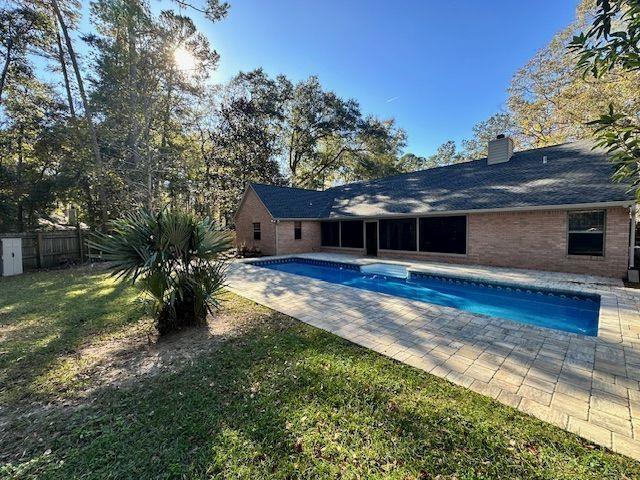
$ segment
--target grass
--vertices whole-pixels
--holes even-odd
[[[227,315],[249,315],[252,321],[243,334],[225,341],[218,350],[206,352],[177,369],[92,398],[83,408],[69,409],[59,406],[31,416],[12,416],[9,435],[0,434],[0,477],[15,478],[317,478],[464,479],[487,478],[523,479],[640,478],[640,464],[593,445],[569,433],[438,378],[396,362],[227,293],[223,309]],[[0,282],[0,375],[14,383],[5,389],[3,400],[10,400],[13,407],[34,399],[47,400],[52,393],[44,384],[68,352],[98,338],[121,336],[140,321],[141,311],[130,288],[117,290],[105,275],[70,271],[35,274]]]
[[[143,305],[137,301],[135,288],[119,284],[103,271],[96,272],[86,268],[63,271],[51,271],[27,274],[17,277],[0,279],[0,404],[9,404],[31,398],[46,398],[52,391],[56,379],[48,378],[53,370],[64,376],[63,367],[60,363],[65,355],[71,354],[88,341],[93,341],[125,335],[127,331],[125,327],[145,323],[147,327],[151,327],[151,320],[143,318]]]

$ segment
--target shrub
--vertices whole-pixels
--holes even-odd
[[[256,247],[249,247],[244,241],[237,249],[237,256],[241,258],[251,258],[261,256],[261,250]]]
[[[189,326],[205,323],[207,313],[218,306],[217,296],[224,285],[225,264],[220,255],[231,247],[229,232],[217,231],[209,218],[199,220],[187,212],[164,210],[155,215],[145,210],[138,210],[110,223],[110,233],[95,233],[89,241],[89,246],[101,251],[104,259],[113,262],[114,275],[123,280],[129,280],[140,285],[156,319],[157,329],[161,335]]]

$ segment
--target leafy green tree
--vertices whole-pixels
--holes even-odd
[[[216,206],[218,216],[226,222],[230,222],[246,186],[251,182],[275,184],[284,184],[284,178],[280,171],[279,158],[282,151],[280,138],[281,126],[283,119],[283,94],[290,86],[283,76],[272,80],[259,69],[251,72],[241,73],[231,80],[220,94],[221,99],[204,104],[208,114],[200,118],[203,162],[205,170],[202,175],[206,190],[210,192],[209,201]]]
[[[281,76],[279,83],[284,101],[283,118],[280,129],[280,139],[291,183],[300,187],[322,189],[333,183],[374,178],[387,174],[398,173],[403,165],[399,160],[401,149],[406,145],[406,133],[396,127],[393,120],[381,120],[372,116],[363,117],[358,103],[352,99],[343,99],[334,93],[323,89],[317,77],[311,77],[294,85]]]
[[[48,19],[42,12],[28,5],[19,4],[12,8],[0,8],[0,48],[3,58],[0,76],[0,102],[8,79],[12,75],[17,77],[15,82],[19,82],[19,78],[30,77],[32,67],[27,57],[31,48],[41,48],[46,40],[46,32],[48,24]]]
[[[337,167],[345,154],[352,150],[352,145],[357,133],[361,114],[358,103],[352,99],[344,100],[332,92],[328,92],[323,89],[317,77],[310,77],[287,89],[289,94],[286,100],[282,139],[286,152],[288,168],[293,186],[308,187],[318,187],[331,169]]]
[[[591,135],[592,129],[588,122],[598,117],[613,99],[622,113],[634,114],[640,111],[640,97],[637,93],[640,82],[640,73],[620,68],[612,69],[605,79],[585,76],[575,68],[575,54],[567,48],[576,34],[588,28],[589,22],[596,12],[594,0],[582,0],[578,6],[575,20],[562,30],[521,69],[515,75],[510,86],[507,104],[509,113],[515,129],[515,139],[521,148],[538,147],[586,138]]]
[[[517,131],[509,113],[497,113],[485,120],[477,123],[472,128],[473,138],[462,141],[463,152],[462,157],[467,160],[473,160],[483,158],[487,156],[488,142],[500,134],[505,134],[513,138],[517,143],[519,139]]]
[[[100,0],[93,3],[92,8],[98,34],[86,38],[96,52],[95,81],[91,99],[102,119],[100,126],[108,157],[108,167],[113,191],[111,204],[117,213],[131,203],[145,206],[152,210],[168,201],[174,205],[189,201],[190,169],[194,168],[192,143],[195,134],[190,124],[193,106],[203,100],[205,93],[203,85],[217,64],[219,56],[210,46],[207,40],[197,29],[192,19],[169,10],[153,15],[146,1]]]
[[[57,0],[50,0],[56,20],[60,28],[69,57],[72,65],[77,87],[79,92],[83,108],[84,117],[89,134],[90,143],[95,163],[94,167],[96,171],[95,176],[97,180],[96,190],[97,190],[99,214],[99,224],[103,227],[108,217],[107,208],[107,200],[104,182],[105,173],[103,160],[98,138],[97,128],[94,122],[92,107],[89,103],[88,96],[86,92],[78,58],[75,52],[72,39],[65,16],[65,11]]]
[[[368,116],[360,124],[352,146],[345,156],[343,164],[338,167],[335,177],[340,182],[346,182],[373,179],[405,172],[405,164],[401,159],[401,153],[406,144],[407,135],[405,131],[397,127],[394,120],[381,120],[372,116]]]
[[[325,188],[333,183],[373,178],[402,171],[399,155],[406,142],[406,132],[397,128],[392,120],[380,120],[371,116],[363,118],[355,101],[341,99],[333,93],[324,91],[317,78],[312,77],[295,85],[283,75],[270,79],[261,69],[238,74],[219,94],[220,99],[206,108],[213,113],[207,120],[208,126],[200,130],[208,132],[208,137],[202,136],[205,149],[206,177],[217,186],[215,195],[224,217],[234,210],[247,182],[283,183],[278,163],[282,158],[292,184],[309,188]]]
[[[577,69],[584,75],[590,75],[597,79],[603,79],[619,72],[629,72],[636,80],[640,71],[640,0],[597,0],[598,9],[590,29],[575,36],[570,46],[571,50],[578,53]],[[637,107],[629,112],[628,105],[621,106],[619,97],[613,95],[607,110],[596,120],[589,122],[589,126],[595,126],[595,137],[598,145],[607,149],[615,166],[614,178],[621,180],[629,180],[638,193],[640,184],[640,111]],[[640,83],[635,83],[635,94],[638,98]]]
[[[37,27],[41,40],[37,42],[30,41],[30,51],[48,62],[48,68],[56,74],[61,74],[65,92],[69,113],[72,118],[76,118],[76,109],[74,98],[77,92],[72,84],[71,76],[75,73],[70,71],[70,63],[69,53],[65,45],[67,40],[62,37],[61,26],[56,17],[54,8],[50,0],[28,0],[29,7],[37,11],[43,20]],[[81,17],[82,0],[58,0],[57,4],[65,21],[66,28],[71,31],[76,31]],[[25,0],[12,0],[23,4]]]
[[[112,267],[117,278],[139,284],[156,319],[157,329],[161,335],[186,327],[205,323],[207,313],[212,312],[218,305],[218,296],[224,284],[225,264],[220,256],[230,248],[230,238],[228,232],[218,231],[209,219],[199,220],[192,215],[181,211],[164,209],[155,215],[145,210],[134,212],[110,223],[110,233],[96,233],[89,243],[90,247],[102,252],[105,259],[114,262]]]
[[[201,13],[209,20],[213,22],[216,22],[224,18],[228,13],[230,6],[228,2],[222,2],[219,0],[204,0],[204,4],[201,3],[189,2],[185,0],[171,0],[184,9],[189,9]]]
[[[0,230],[11,230],[24,231],[38,226],[37,222],[39,218],[46,217],[50,211],[52,203],[59,198],[59,191],[67,183],[62,179],[66,161],[64,136],[58,134],[67,127],[64,117],[64,107],[57,99],[50,86],[39,81],[33,77],[24,77],[21,82],[10,82],[6,90],[8,94],[4,106],[4,112],[0,134],[0,194],[4,208],[0,216]]]
[[[416,155],[410,152],[403,154],[398,160],[399,168],[404,172],[408,172],[420,170],[424,169],[429,167],[427,158]]]
[[[449,165],[465,161],[465,158],[462,153],[458,151],[456,143],[452,140],[449,140],[438,147],[435,154],[428,157],[427,156],[425,168],[431,168],[433,167]]]

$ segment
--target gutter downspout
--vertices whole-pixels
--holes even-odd
[[[629,268],[632,269],[635,267],[635,254],[636,232],[636,223],[637,205],[635,204],[630,207],[631,225],[630,237],[629,256]]]
[[[278,225],[280,222],[278,219],[274,220],[275,226],[275,254],[277,257],[278,253]]]

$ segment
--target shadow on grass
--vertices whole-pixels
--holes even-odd
[[[50,369],[57,359],[74,352],[78,347],[97,336],[112,335],[126,327],[140,321],[143,313],[141,304],[137,302],[135,289],[127,284],[118,284],[105,272],[88,272],[86,268],[72,270],[40,272],[2,280],[0,291],[0,398],[3,403],[14,402],[27,395],[35,393],[32,385],[35,379]]]
[[[591,445],[575,436],[440,379],[398,363],[329,334],[273,312],[239,337],[224,343],[219,351],[199,358],[176,373],[159,376],[120,391],[102,391],[86,409],[70,413],[60,410],[40,419],[23,419],[11,428],[25,433],[0,447],[11,456],[5,473],[16,478],[38,475],[42,478],[336,478],[431,478],[439,473],[447,478],[637,478],[640,474],[640,464]]]

